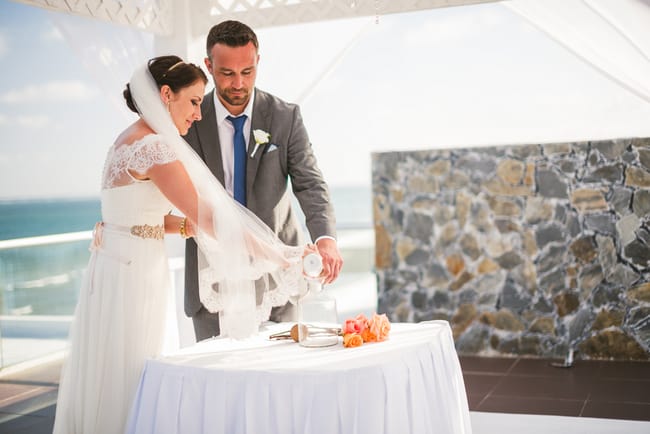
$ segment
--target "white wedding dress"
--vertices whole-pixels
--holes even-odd
[[[137,180],[129,175],[129,170],[142,173],[155,164],[163,164],[177,159],[157,135],[149,135],[133,144],[113,146],[109,152],[105,167],[101,197],[103,226],[97,229],[90,259],[80,293],[70,337],[71,348],[62,373],[57,404],[54,433],[69,434],[113,434],[122,433],[145,360],[160,354],[163,340],[169,283],[169,273],[164,241],[161,235],[165,215],[171,211],[172,205],[152,182]],[[133,226],[140,235],[131,234]]]

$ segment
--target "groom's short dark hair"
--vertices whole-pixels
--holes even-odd
[[[218,43],[221,43],[231,47],[240,47],[252,42],[257,50],[259,47],[257,37],[254,31],[248,26],[241,22],[233,20],[227,20],[229,21],[224,21],[212,27],[208,34],[206,44],[206,48],[208,59],[211,55],[211,50],[214,45]]]

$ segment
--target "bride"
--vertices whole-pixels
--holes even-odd
[[[135,71],[124,92],[127,106],[141,117],[120,134],[108,153],[104,169],[101,196],[103,222],[96,224],[89,263],[81,290],[70,335],[71,349],[62,371],[53,433],[122,433],[145,359],[159,355],[162,346],[169,279],[163,234],[179,234],[183,237],[194,237],[200,250],[199,272],[201,300],[210,311],[223,313],[224,329],[232,337],[245,337],[268,317],[272,306],[281,305],[298,292],[301,279],[301,261],[305,248],[286,246],[254,215],[234,201],[182,138],[194,121],[201,118],[200,107],[207,79],[202,69],[175,56],[160,56]],[[185,217],[171,215],[172,208],[179,210]]]

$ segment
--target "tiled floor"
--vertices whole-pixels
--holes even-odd
[[[650,421],[650,362],[628,362],[576,361],[572,368],[557,368],[550,365],[551,360],[519,358],[490,358],[465,356],[460,358],[471,411],[566,416]],[[0,433],[25,434],[49,434],[52,430],[60,365],[60,359],[15,373],[0,374]]]
[[[61,363],[61,358],[13,373],[9,367],[9,372],[0,374],[0,434],[8,433],[17,434],[48,434],[52,432]]]
[[[571,368],[559,368],[550,365],[561,360],[551,360],[520,358],[500,358],[460,357],[471,411],[517,413],[650,421],[650,362],[576,361]]]

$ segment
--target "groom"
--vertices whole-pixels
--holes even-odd
[[[327,186],[318,167],[298,106],[284,101],[254,87],[259,59],[257,36],[250,27],[238,21],[225,21],[213,27],[208,34],[206,66],[214,81],[215,90],[206,95],[201,106],[202,120],[194,122],[185,138],[233,197],[253,212],[273,230],[284,243],[291,245],[303,244],[301,228],[292,209],[288,180],[306,218],[306,226],[323,259],[324,283],[332,283],[338,276],[343,263],[335,239],[335,218]],[[190,238],[186,244],[185,277],[185,314],[192,318],[197,341],[219,335],[218,314],[209,313],[202,305],[199,298],[197,267],[197,245]],[[289,305],[272,309],[271,321],[291,320],[291,309]]]

